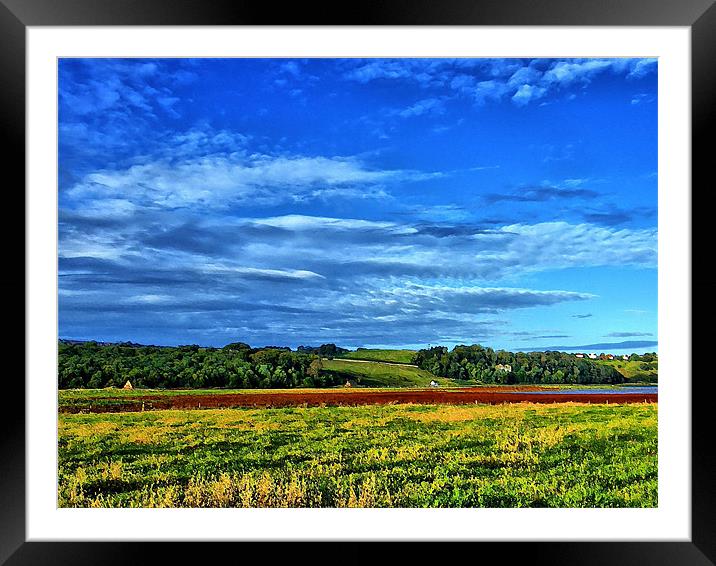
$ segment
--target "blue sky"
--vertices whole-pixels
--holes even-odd
[[[449,345],[474,342],[513,351],[636,341],[647,343],[633,351],[657,349],[657,61],[646,59],[63,59],[59,60],[59,334],[63,338],[169,344],[221,345],[234,341],[292,346],[333,342],[345,347]]]

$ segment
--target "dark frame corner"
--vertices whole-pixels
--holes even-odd
[[[440,2],[397,0],[349,5],[290,3],[279,11],[271,5],[245,1],[145,0],[141,3],[128,0],[0,0],[0,120],[2,135],[6,139],[5,162],[13,180],[6,188],[25,186],[25,42],[27,26],[110,25],[291,25],[301,24],[364,25],[571,25],[688,26],[692,34],[692,185],[707,185],[712,160],[709,142],[715,129],[716,73],[716,0],[622,0],[618,2],[595,2],[587,0],[552,0],[545,4],[528,0],[444,0]],[[696,565],[716,564],[716,470],[712,454],[710,393],[714,391],[707,374],[692,380],[692,540],[688,542],[487,543],[516,563]],[[0,563],[16,566],[27,564],[63,564],[82,565],[163,562],[194,563],[225,557],[229,544],[183,543],[54,543],[25,542],[25,426],[24,403],[17,402],[18,413],[5,419],[0,455]],[[312,560],[322,555],[332,561],[336,551],[356,562],[375,557],[376,543],[351,542],[334,551],[323,544],[318,554],[311,549]],[[271,544],[272,560],[291,559],[306,546]],[[23,382],[8,379],[4,391],[6,399],[25,399]],[[692,207],[692,227],[708,226],[708,207]],[[700,334],[693,332],[692,351],[707,350],[708,329]],[[691,287],[706,296],[706,278],[699,278]],[[424,550],[417,545],[400,549],[403,559],[414,549]],[[705,239],[692,237],[695,249],[702,249]],[[24,210],[24,196],[17,197],[20,210]]]

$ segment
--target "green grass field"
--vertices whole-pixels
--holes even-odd
[[[401,363],[410,364],[416,352],[415,350],[394,350],[372,349],[361,349],[340,355],[339,358],[344,359],[353,359],[373,361],[384,362]]]
[[[598,363],[614,366],[628,381],[655,383],[658,381],[658,360],[653,362],[633,361],[627,361],[619,359],[613,360],[597,360]]]
[[[657,406],[649,404],[617,405],[545,405],[517,404],[460,406],[400,405],[349,407],[208,410],[59,415],[59,507],[111,506],[116,507],[346,507],[652,507],[657,505]]]
[[[431,373],[413,366],[398,365],[394,363],[368,362],[354,360],[335,359],[331,360],[323,360],[323,369],[327,372],[339,375],[343,379],[355,379],[358,385],[369,387],[428,387],[431,380],[435,380],[442,386],[456,385],[454,380],[436,377]]]

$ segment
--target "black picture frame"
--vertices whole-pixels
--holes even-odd
[[[387,0],[382,2],[340,3],[288,3],[281,5],[233,0],[0,0],[0,131],[5,139],[5,188],[17,198],[17,209],[24,209],[23,187],[25,183],[25,39],[27,26],[154,25],[512,25],[627,26],[687,26],[692,30],[692,185],[708,195],[711,160],[709,138],[713,137],[716,93],[716,0],[553,0],[538,2],[531,0],[445,0],[433,2],[422,0]],[[141,543],[25,542],[25,445],[24,384],[18,379],[7,379],[3,385],[4,396],[18,410],[14,415],[6,412],[0,443],[0,562],[12,566],[31,564],[92,564],[182,563],[248,559],[247,550],[259,550],[258,556],[274,561],[295,559],[299,554],[316,561],[363,562],[385,556],[386,545],[375,543],[322,543],[319,549],[296,543],[270,543],[270,548],[248,548],[261,543]],[[489,550],[512,563],[578,564],[699,565],[716,563],[716,471],[711,454],[711,413],[712,375],[699,375],[692,369],[692,536],[690,542],[527,542],[462,543],[481,546],[464,549],[472,553]],[[692,291],[705,298],[709,278],[693,278],[704,262],[693,261]],[[425,545],[417,544],[400,548],[403,561],[427,555]],[[692,227],[707,226],[708,206],[694,207],[692,199]],[[694,325],[692,352],[708,352],[708,331],[698,335]],[[696,238],[692,228],[693,258],[702,257],[709,238]],[[17,227],[3,222],[6,243],[17,241]],[[16,286],[23,282],[22,291],[2,282],[8,294],[24,293],[25,277],[15,275]],[[706,318],[706,307],[699,309],[699,318]]]

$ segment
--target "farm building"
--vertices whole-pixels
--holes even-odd
[[[585,354],[581,353],[577,353],[576,355],[575,353],[575,357],[580,358],[584,358]]]
[[[598,357],[596,353],[591,353],[587,356],[591,359],[597,359],[597,357]]]
[[[128,379],[127,381],[123,387],[123,389],[128,390],[134,389],[130,381]]]

